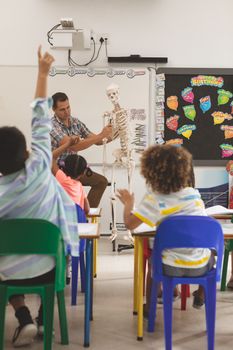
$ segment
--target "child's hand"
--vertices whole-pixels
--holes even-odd
[[[54,57],[50,54],[47,52],[46,51],[43,55],[41,52],[41,44],[38,49],[38,60],[39,70],[39,74],[47,77],[51,66],[54,61]]]
[[[80,140],[79,136],[64,136],[62,140],[60,142],[60,146],[64,145],[64,144],[68,147],[69,147],[79,142]]]
[[[78,143],[80,141],[80,137],[78,136],[71,136],[70,139],[70,146],[71,146]]]
[[[127,189],[118,189],[116,195],[124,205],[130,205],[128,206],[133,207],[134,203],[134,193],[130,193]]]

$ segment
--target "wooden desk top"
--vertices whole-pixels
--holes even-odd
[[[215,214],[210,216],[218,220],[231,220],[233,216],[232,214]]]
[[[95,239],[100,237],[100,227],[99,223],[78,223],[78,228],[79,236],[80,238],[91,239]]]
[[[90,210],[88,214],[86,216],[90,218],[97,217],[101,217],[101,214],[102,208],[90,208]]]

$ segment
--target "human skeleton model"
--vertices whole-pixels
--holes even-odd
[[[128,181],[128,190],[132,193],[132,178],[135,166],[135,162],[133,158],[133,148],[130,142],[131,139],[130,130],[129,118],[127,114],[126,110],[122,109],[119,104],[119,88],[116,84],[111,84],[106,91],[108,97],[113,104],[114,108],[112,112],[106,112],[103,117],[104,117],[104,125],[107,118],[107,123],[112,125],[113,131],[112,139],[120,138],[120,149],[113,150],[113,155],[115,158],[112,169],[111,188],[112,221],[112,231],[111,240],[113,241],[117,238],[116,217],[116,202],[115,179],[115,172],[116,168],[124,167],[127,171]],[[107,140],[104,140],[104,155],[103,159],[104,169],[106,164],[106,144]],[[133,242],[133,239],[130,231],[128,231],[128,236],[130,241]]]

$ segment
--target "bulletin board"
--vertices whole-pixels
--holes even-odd
[[[227,161],[233,157],[233,69],[207,69],[201,68],[197,69],[167,68],[163,68],[157,70],[157,77],[163,82],[164,90],[164,98],[157,97],[157,103],[160,103],[159,110],[160,125],[158,123],[157,138],[163,139],[166,143],[181,144],[191,152],[196,165],[225,165]],[[160,88],[158,83],[157,89]]]

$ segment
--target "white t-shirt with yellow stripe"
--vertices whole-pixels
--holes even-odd
[[[151,226],[157,225],[164,219],[169,216],[178,215],[193,215],[206,216],[205,207],[198,190],[190,187],[187,187],[179,191],[168,194],[153,193],[148,190],[137,208],[132,211],[133,215],[134,215],[147,224]],[[208,264],[211,253],[210,249],[204,249],[200,248],[196,249],[184,248],[176,248],[178,249],[164,250],[162,259],[164,264],[181,268],[200,268]],[[150,247],[154,244],[150,242]]]

